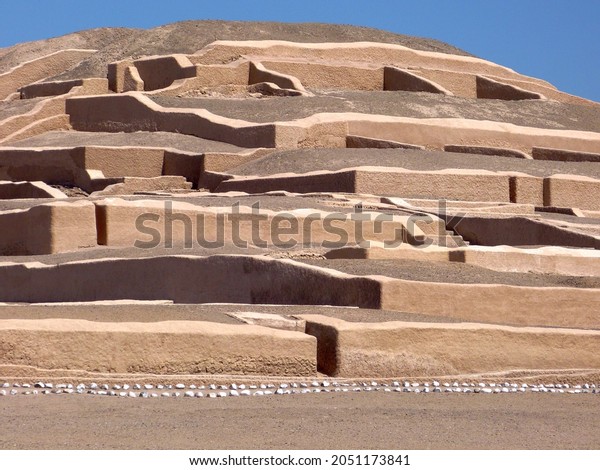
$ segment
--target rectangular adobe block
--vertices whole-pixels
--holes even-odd
[[[31,367],[48,370],[73,370],[99,373],[192,375],[202,374],[301,376],[316,374],[316,341],[314,337],[298,332],[277,330],[253,325],[234,325],[197,321],[173,321],[144,323],[112,322],[96,322],[68,319],[16,320],[0,320],[0,364]]]
[[[69,251],[95,246],[97,242],[95,208],[91,202],[83,201],[71,202],[56,202],[35,206],[25,210],[16,210],[0,212],[0,255],[31,255],[48,254]]]
[[[366,67],[356,67],[340,65],[330,65],[318,63],[283,61],[266,60],[261,63],[270,70],[295,77],[301,82],[304,87],[322,89],[333,89],[370,90],[375,91],[384,89],[384,77],[383,68],[379,67],[372,68]]]
[[[371,168],[373,169],[360,168],[356,170],[356,185],[355,192],[370,194],[390,195],[413,198],[441,198],[453,200],[510,202],[509,177],[502,174],[484,171],[466,170],[447,170],[426,172],[397,169]]]
[[[554,175],[544,179],[544,206],[577,208],[583,210],[600,211],[600,179],[596,179],[584,176],[572,175]]]
[[[510,195],[510,202],[520,204],[531,204],[535,206],[542,206],[544,203],[544,179],[542,178],[520,173],[509,173]]]
[[[499,284],[471,284],[410,281],[399,279],[388,279],[382,283],[382,299],[381,308],[385,309],[453,318],[469,321],[517,325],[570,327],[577,328],[600,328],[600,319],[597,314],[600,309],[600,289],[553,287],[527,287]]]

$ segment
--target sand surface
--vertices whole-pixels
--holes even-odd
[[[62,131],[53,131],[23,140],[7,143],[6,146],[17,147],[66,147],[89,146],[120,146],[143,147],[173,148],[190,152],[229,152],[233,153],[249,150],[222,142],[204,139],[189,135],[165,132],[147,132],[117,133]]]
[[[22,304],[0,305],[0,319],[38,319],[59,318],[80,319],[98,322],[140,322],[171,321],[207,321],[230,324],[239,324],[243,322],[228,315],[230,313],[245,312],[268,313],[287,316],[317,314],[341,319],[352,322],[384,322],[395,321],[455,323],[461,321],[450,318],[383,310],[307,305],[258,305],[236,304],[173,304],[169,305],[135,304],[96,305],[89,303],[71,305],[64,304],[52,305],[32,305]]]
[[[0,398],[0,449],[600,449],[600,408],[598,395],[563,396],[530,394],[526,395],[418,395],[375,393],[357,394],[211,399],[168,398],[164,399],[136,399],[83,396],[21,396]]]
[[[425,171],[448,169],[477,169],[495,171],[509,171],[520,172],[540,177],[556,174],[572,174],[600,178],[600,163],[588,162],[568,162],[528,160],[496,156],[489,156],[436,151],[407,150],[399,149],[303,149],[278,151],[232,169],[230,173],[238,175],[253,175],[264,176],[288,172],[301,173],[320,170],[328,170],[333,171],[367,165]]]

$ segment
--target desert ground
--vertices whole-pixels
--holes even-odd
[[[167,399],[113,399],[106,397],[21,397],[8,401],[0,401],[3,422],[0,434],[0,447],[5,449],[395,449],[598,449],[600,442],[597,431],[600,423],[596,396],[514,395],[477,396],[473,395],[434,395],[408,396],[384,393],[358,394],[201,400],[179,398]]]

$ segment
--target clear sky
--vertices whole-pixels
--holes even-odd
[[[298,0],[294,2],[271,0],[138,0],[0,0],[0,48],[21,42],[57,36],[89,28],[115,26],[146,28],[182,20],[198,19],[253,20],[293,22],[321,22],[369,26],[405,34],[435,38],[452,44],[476,55],[512,68],[519,72],[548,80],[561,90],[600,101],[600,0],[372,0],[368,1],[338,0]]]

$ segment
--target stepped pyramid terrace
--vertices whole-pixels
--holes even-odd
[[[549,391],[596,393],[600,379],[600,103],[563,92],[542,78],[528,76],[437,41],[348,26],[208,22],[177,23],[149,30],[101,29],[0,49],[0,388],[0,394],[66,394],[194,398],[355,391],[522,393]]]

